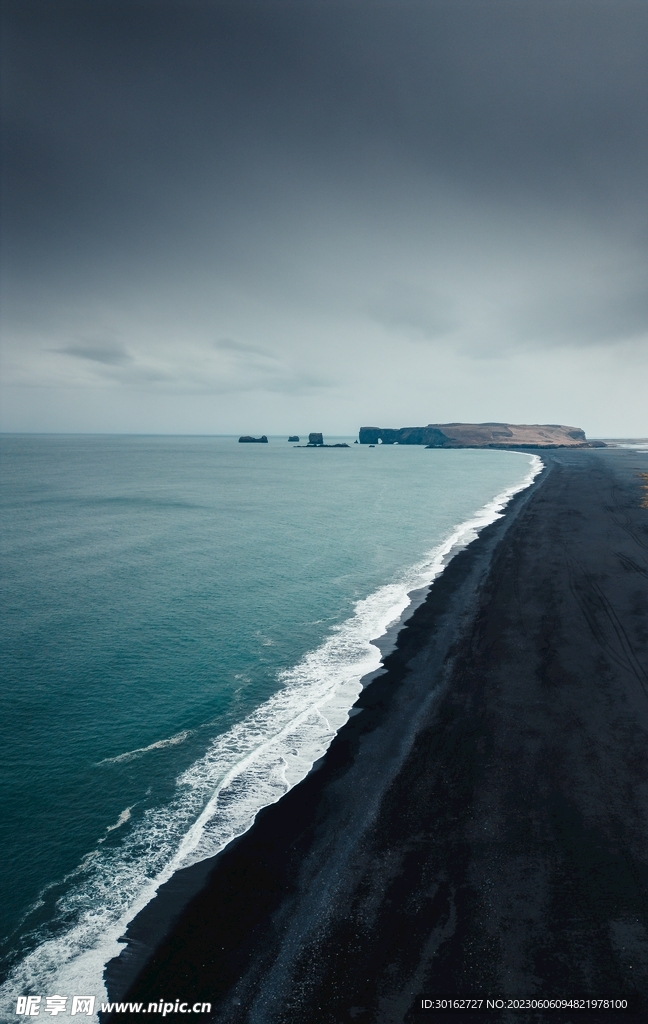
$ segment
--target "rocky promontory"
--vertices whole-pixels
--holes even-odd
[[[529,448],[581,448],[606,447],[602,441],[588,441],[582,428],[553,424],[523,424],[489,423],[474,424],[458,423],[430,424],[423,427],[406,427],[397,429],[373,427],[360,427],[359,438],[360,444],[396,444],[423,445],[434,448],[490,448],[503,449],[524,447]]]

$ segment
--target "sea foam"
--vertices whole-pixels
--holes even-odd
[[[96,1010],[107,997],[102,972],[107,961],[122,952],[120,941],[127,926],[176,870],[213,856],[251,827],[259,810],[275,802],[306,776],[345,722],[361,690],[363,677],[379,669],[382,657],[374,641],[400,620],[411,603],[410,594],[430,585],[456,553],[474,540],[482,528],[499,518],[512,497],[529,486],[544,464],[538,456],[521,456],[529,460],[529,471],[518,484],[508,487],[450,533],[444,541],[396,579],[356,603],[353,616],[332,630],[327,640],[279,676],[280,689],[249,716],[212,741],[206,753],[176,779],[176,796],[164,807],[147,810],[131,827],[121,844],[112,848],[101,847],[86,856],[72,876],[73,886],[58,902],[59,928],[15,966],[0,990],[2,1005],[12,1018],[18,994],[67,995],[69,1011],[72,995],[96,995]],[[112,762],[126,760],[184,741],[187,732],[107,760]],[[131,808],[127,809],[109,831],[128,823]]]
[[[140,757],[154,750],[163,749],[183,743],[191,734],[190,730],[184,730],[172,736],[152,743],[145,747],[135,749],[109,758],[105,758],[98,762],[96,766],[107,764],[114,764],[127,762]]]

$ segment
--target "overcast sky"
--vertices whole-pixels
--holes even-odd
[[[3,3],[3,196],[2,430],[215,433],[356,433],[360,425],[403,426],[456,420],[567,423],[596,436],[648,436],[648,4],[643,0],[428,0],[424,2],[144,0],[13,0]]]

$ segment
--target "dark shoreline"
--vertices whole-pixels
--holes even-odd
[[[542,453],[546,468],[534,485],[511,500],[504,518],[484,529],[477,541],[455,556],[401,632],[381,674],[362,692],[353,715],[317,768],[277,804],[260,812],[253,828],[213,860],[176,874],[128,929],[129,946],[106,970],[110,1000],[212,1002],[212,1019],[226,1022],[395,1022],[413,1019],[416,995],[607,996],[639,994],[648,1008],[648,630],[648,521],[636,472],[648,468],[645,453],[608,450]],[[544,1014],[490,1013],[482,1019],[540,1020]],[[628,1020],[630,1015],[578,1013],[576,1020]],[[550,1020],[571,1020],[574,1015],[552,1012]]]

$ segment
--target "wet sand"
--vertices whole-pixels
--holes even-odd
[[[211,1002],[212,1014],[189,1017],[233,1024],[393,1024],[414,1020],[597,1021],[648,1020],[648,516],[640,473],[648,471],[647,453],[608,449],[542,452],[546,469],[531,488],[514,499],[504,517],[452,561],[399,636],[382,674],[363,690],[350,719],[315,772],[279,802],[260,813],[253,828],[212,861],[177,874],[129,928],[129,947],[106,971],[111,1000]],[[421,996],[529,999],[631,997],[637,1012],[567,1010],[418,1013]]]

